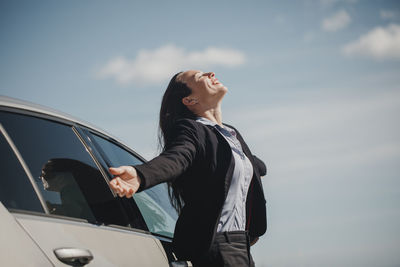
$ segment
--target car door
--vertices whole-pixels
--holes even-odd
[[[168,195],[167,185],[163,183],[143,191],[134,195],[132,199],[123,198],[123,200],[128,202],[139,209],[146,224],[148,230],[158,238],[163,245],[171,264],[176,264],[182,266],[190,265],[190,262],[177,262],[175,257],[172,252],[171,243],[178,214],[171,204]],[[115,166],[128,165],[135,165],[144,163],[144,159],[128,148],[119,142],[105,135],[83,127],[81,136],[85,136],[85,140],[95,153],[98,154],[97,157],[103,159],[100,163],[104,169]]]
[[[39,114],[7,110],[0,112],[0,122],[8,143],[19,160],[29,181],[31,188],[30,193],[37,196],[36,204],[30,203],[19,205],[26,196],[24,191],[16,188],[16,182],[27,177],[6,177],[3,170],[1,180],[11,192],[2,192],[1,200],[4,205],[14,216],[17,222],[38,245],[51,262],[57,266],[73,265],[80,262],[95,266],[168,266],[168,260],[164,250],[159,240],[148,233],[142,217],[138,211],[127,215],[124,205],[111,191],[103,169],[99,167],[98,162],[89,151],[82,141],[74,124],[67,121]],[[3,169],[9,168],[2,165]]]

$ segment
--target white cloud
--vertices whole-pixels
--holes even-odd
[[[341,10],[330,17],[323,20],[322,23],[322,29],[326,31],[334,32],[344,28],[351,22],[351,19],[349,15],[345,10]]]
[[[400,25],[395,24],[391,24],[385,28],[383,27],[376,27],[366,34],[361,36],[359,39],[344,46],[342,51],[347,55],[362,55],[370,57],[377,59],[400,59]]]
[[[245,62],[245,55],[240,51],[232,49],[226,48],[209,47],[202,51],[187,51],[183,48],[170,44],[151,50],[144,49],[139,51],[135,59],[131,60],[123,57],[118,57],[111,60],[97,73],[100,78],[114,78],[119,84],[126,85],[131,83],[148,84],[156,84],[164,81],[171,77],[174,73],[186,69],[207,69],[216,66],[222,66],[233,67],[241,65]]]

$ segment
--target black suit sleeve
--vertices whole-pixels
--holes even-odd
[[[143,164],[134,166],[137,171],[139,176],[141,179],[141,184],[139,191],[144,190],[160,183],[174,180],[187,170],[187,169],[193,162],[198,152],[199,143],[198,136],[198,132],[195,126],[195,122],[191,120],[180,120],[175,126],[173,131],[174,135],[173,141],[168,146],[165,151],[153,159]]]
[[[264,162],[254,155],[253,156],[255,164],[258,169],[260,176],[265,176],[267,173],[267,168]]]

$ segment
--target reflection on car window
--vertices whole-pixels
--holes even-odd
[[[32,174],[51,213],[66,216],[84,219],[90,221],[109,223],[121,225],[127,225],[126,217],[119,203],[113,196],[104,178],[78,138],[70,126],[35,117],[5,112],[0,112],[0,121],[20,152]]]
[[[170,203],[168,198],[166,184],[161,184],[152,188],[136,194],[133,197],[137,204],[151,232],[170,237],[173,237],[174,228],[178,216],[175,210],[172,206],[168,205]],[[159,201],[164,198],[164,203]]]
[[[172,238],[177,217],[177,213],[170,203],[166,184],[161,184],[134,195],[134,199],[141,212],[144,219],[148,227],[151,232],[170,237]],[[101,152],[106,161],[109,166],[134,165],[140,164],[143,162],[126,150],[112,142],[105,139],[95,134],[91,134],[92,140],[97,149]]]
[[[86,219],[89,221],[95,221],[95,218],[80,188],[84,188],[84,186],[79,187],[79,183],[83,181],[87,181],[89,176],[94,176],[95,178],[97,174],[97,170],[88,165],[76,160],[60,158],[61,159],[50,159],[43,167],[40,177],[43,185],[43,189],[49,192],[54,192],[57,199],[55,201],[51,202],[47,200],[46,202],[49,208],[50,213],[67,216]]]
[[[0,171],[1,175],[0,180],[0,200],[4,206],[8,208],[40,212],[44,212],[44,211],[38,198],[29,179],[14,153],[3,136],[0,132]]]

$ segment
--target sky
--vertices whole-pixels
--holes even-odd
[[[268,231],[251,250],[257,266],[400,266],[400,260],[400,101],[400,1],[378,0],[219,1],[93,1],[17,1],[1,0],[0,8],[0,94],[44,105],[70,114],[93,124],[117,137],[147,159],[157,156],[157,120],[162,95],[170,78],[178,71],[192,69],[215,72],[218,78],[229,90],[223,101],[223,121],[233,125],[241,132],[253,153],[267,162],[268,175],[262,179],[267,201]]]

